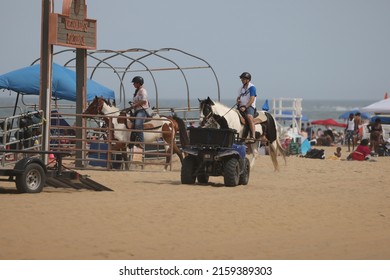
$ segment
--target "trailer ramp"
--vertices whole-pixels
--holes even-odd
[[[78,190],[83,189],[91,190],[96,191],[113,191],[113,190],[87,177],[89,176],[80,174],[75,171],[64,171],[59,174],[53,173],[52,176],[47,175],[46,182],[46,186],[49,186],[57,188],[73,188]]]

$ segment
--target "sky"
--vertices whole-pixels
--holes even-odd
[[[207,0],[186,1],[182,0],[145,0],[141,1],[123,0],[87,0],[89,18],[98,20],[97,49],[123,50],[133,48],[156,50],[163,48],[177,48],[206,60],[214,70],[217,76],[222,99],[235,98],[240,84],[239,75],[245,71],[250,72],[260,98],[275,98],[284,97],[310,99],[379,100],[390,90],[390,1],[384,0]],[[0,22],[2,38],[0,57],[0,75],[28,65],[40,56],[41,0],[15,0],[0,2]],[[204,69],[185,72],[188,79],[191,98],[213,97],[217,95],[217,86],[211,71]],[[173,73],[159,73],[157,80],[159,98],[186,98],[184,81],[177,71]],[[102,73],[95,78],[101,83],[118,91],[119,83],[113,74]],[[173,53],[171,58],[181,65],[197,66],[200,61],[191,61]],[[131,77],[139,68],[130,73],[125,83],[126,91],[132,93]],[[139,72],[145,76],[145,85],[152,93],[154,89],[146,72]],[[162,66],[157,58],[146,61],[150,68]],[[55,0],[55,13],[61,13],[62,1]],[[54,61],[61,63],[61,58],[54,57]],[[54,52],[62,49],[55,46]]]

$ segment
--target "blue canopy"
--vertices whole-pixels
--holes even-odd
[[[4,74],[0,76],[0,88],[12,90],[19,93],[35,95],[40,95],[40,65],[34,65],[32,66],[26,67]],[[54,63],[53,62],[52,73],[52,97],[55,98],[76,101],[76,72]],[[107,99],[115,100],[115,95],[114,91],[92,80],[88,79],[87,82],[87,94],[86,98],[88,102],[93,100],[97,96],[101,96]]]
[[[369,119],[371,118],[370,114],[363,112],[361,112],[357,109],[353,110],[351,110],[346,112],[339,116],[339,119],[348,119],[350,114],[353,113],[351,114],[355,115],[355,113],[360,112],[361,114],[361,118],[364,119]]]

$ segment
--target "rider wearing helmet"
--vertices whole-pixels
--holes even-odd
[[[236,102],[241,113],[245,115],[248,125],[250,132],[249,140],[254,141],[255,131],[254,117],[256,105],[256,88],[251,82],[251,74],[247,72],[243,72],[240,77],[242,83],[242,87],[240,87],[238,95]]]
[[[132,107],[135,111],[135,116],[136,118],[134,124],[134,129],[139,130],[143,130],[144,121],[147,116],[146,110],[149,106],[148,98],[146,89],[143,87],[144,79],[140,76],[135,76],[132,80],[133,85],[135,89],[135,92],[133,96]],[[131,132],[131,141],[144,142],[144,137],[143,132]],[[140,146],[143,147],[142,143]]]

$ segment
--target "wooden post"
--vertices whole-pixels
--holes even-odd
[[[42,150],[47,151],[49,150],[49,139],[50,133],[49,129],[50,125],[51,100],[52,92],[52,62],[53,46],[49,42],[49,14],[53,8],[51,0],[42,0],[42,11],[41,34],[41,47],[40,70],[40,109],[43,110],[44,116],[43,128],[42,137]],[[47,164],[48,162],[48,155],[44,153],[43,158],[44,163]]]
[[[86,71],[87,57],[87,50],[78,48],[76,51],[76,114],[81,114],[82,114],[86,107],[86,88],[87,75]],[[86,158],[86,154],[85,149],[86,145],[85,141],[76,141],[76,161],[75,163],[76,167],[84,167],[84,162],[78,159]],[[84,128],[86,125],[86,119],[78,115],[76,117],[76,139],[86,139],[86,132]]]

